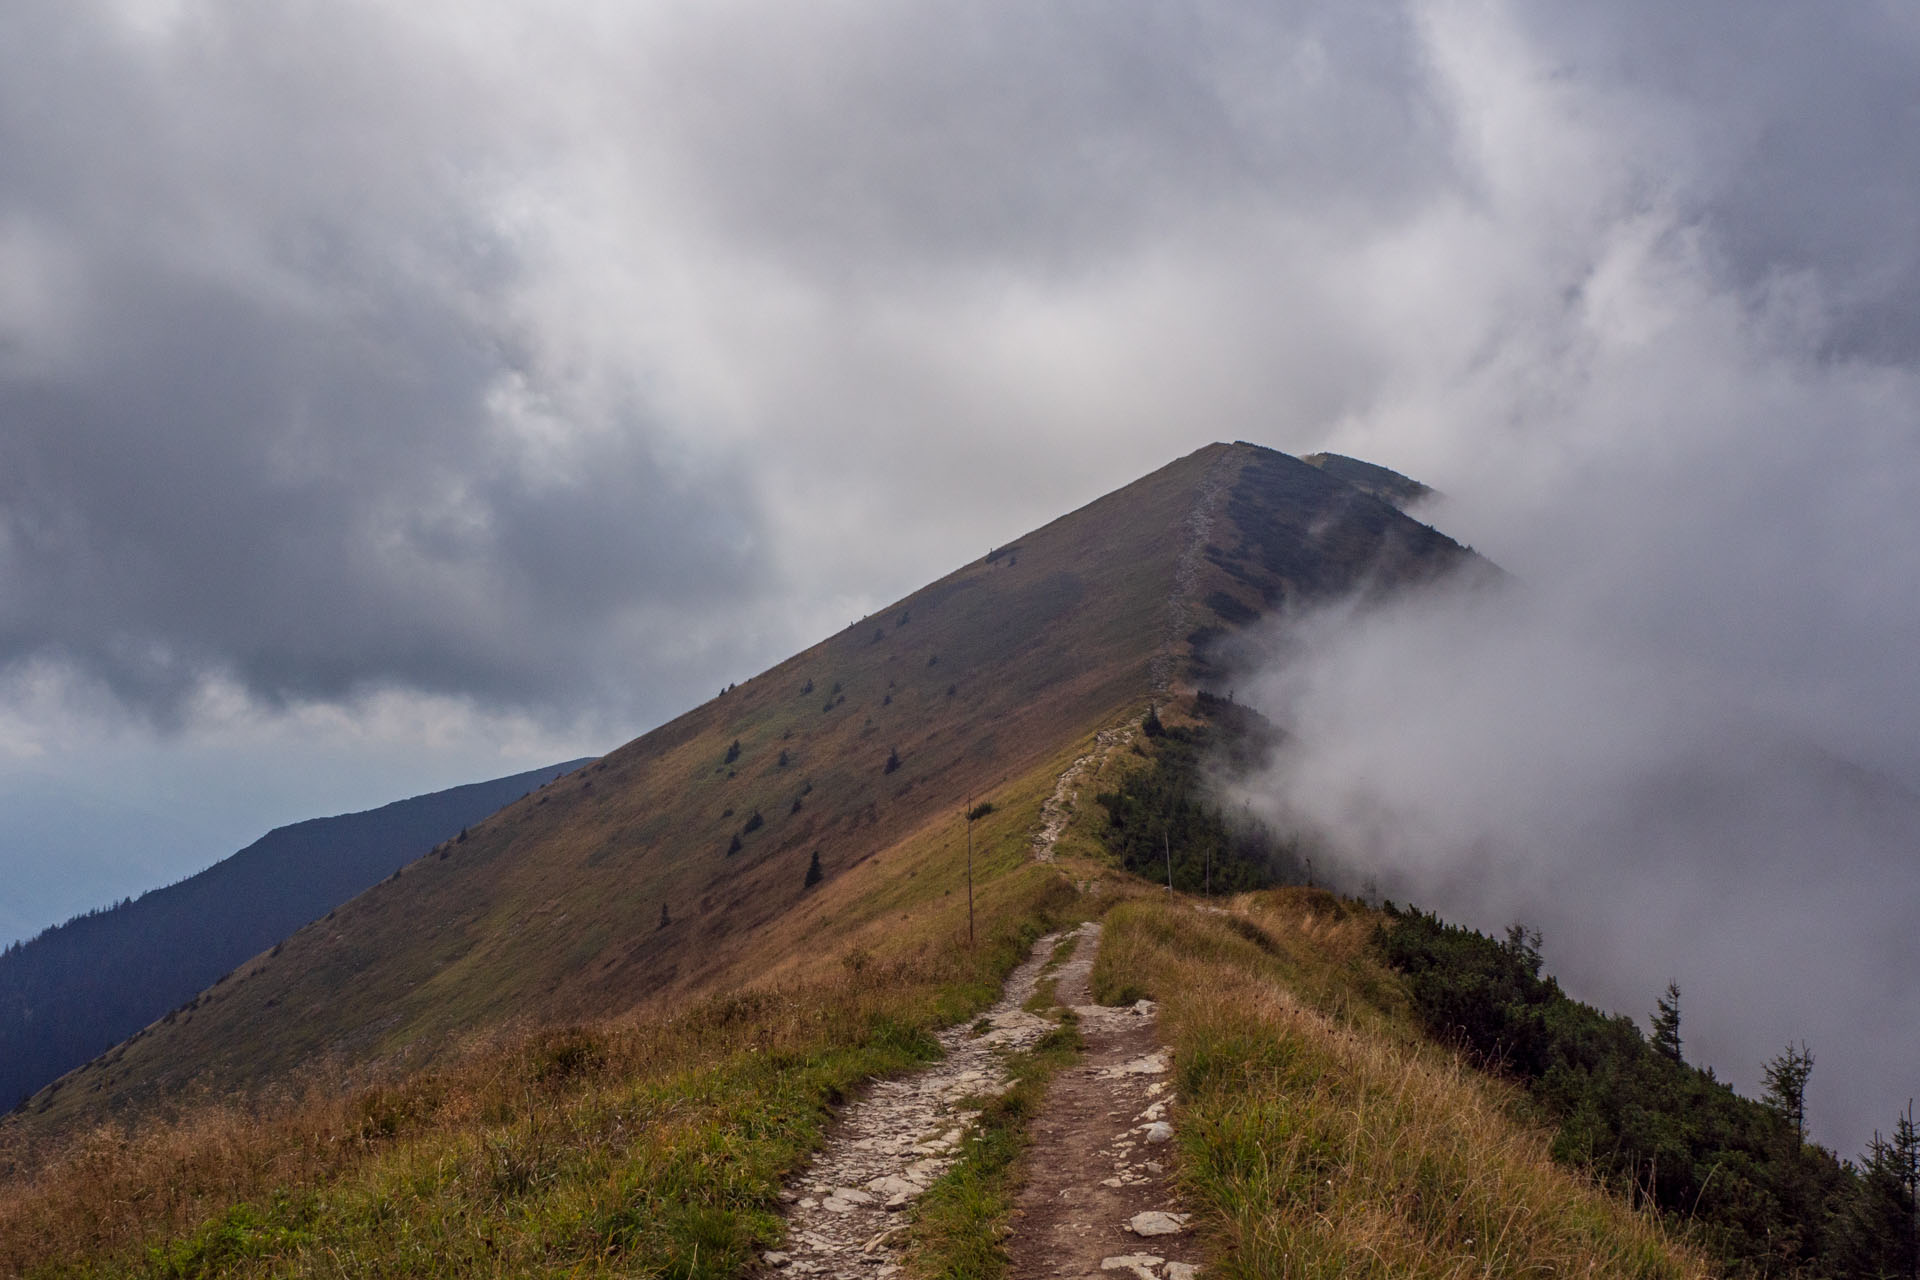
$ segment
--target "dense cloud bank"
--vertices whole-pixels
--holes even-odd
[[[1540,467],[1589,464],[1560,441],[1567,379],[1595,376],[1589,341],[1665,346],[1674,293],[1713,349],[1702,378],[1742,381],[1785,357],[1864,365],[1853,385],[1886,432],[1908,389],[1873,382],[1915,355],[1914,29],[1895,9],[1614,8],[1582,19],[1529,17],[1496,4],[1096,6],[586,5],[253,6],[209,0],[28,1],[8,8],[0,82],[0,570],[0,663],[57,662],[138,713],[176,722],[211,677],[272,705],[398,686],[521,708],[595,704],[652,679],[707,683],[844,621],[840,615],[1208,439],[1246,436],[1297,448],[1344,440],[1448,484],[1498,452],[1516,455],[1488,478],[1531,498]],[[1703,388],[1644,382],[1629,358],[1609,409],[1655,439],[1690,439]],[[1480,389],[1472,422],[1425,421],[1463,383]]]
[[[9,799],[111,745],[247,756],[297,737],[321,776],[366,743],[528,742],[471,777],[608,745],[998,542],[1214,438],[1344,450],[1412,472],[1452,496],[1432,517],[1515,571],[1524,602],[1468,613],[1447,602],[1374,619],[1274,692],[1326,748],[1294,780],[1365,765],[1371,846],[1421,866],[1418,832],[1479,855],[1508,894],[1604,856],[1585,923],[1542,920],[1562,946],[1609,947],[1607,897],[1670,865],[1679,887],[1639,914],[1674,952],[1641,945],[1629,1003],[1673,970],[1704,1046],[1736,1015],[1700,919],[1828,937],[1852,993],[1890,973],[1889,909],[1857,911],[1867,877],[1884,905],[1917,896],[1871,816],[1831,820],[1822,769],[1857,771],[1889,814],[1918,783],[1905,648],[1920,614],[1915,516],[1920,322],[1920,25],[1898,5],[1615,4],[1574,13],[1499,3],[918,5],[363,3],[258,7],[233,0],[17,0],[0,15],[0,746]],[[1371,691],[1405,662],[1454,676],[1401,690],[1402,735],[1427,725],[1428,758],[1402,761]],[[1791,1011],[1766,1035],[1817,1040],[1816,1096],[1853,1051]],[[1831,831],[1833,872],[1800,886],[1790,852]],[[1725,1068],[1744,1079],[1761,1045],[1738,1044]],[[1689,929],[1653,927],[1705,894]]]

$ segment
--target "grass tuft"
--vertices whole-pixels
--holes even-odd
[[[978,947],[870,935],[841,962],[776,985],[713,996],[659,1017],[542,1030],[475,1046],[456,1064],[370,1088],[323,1087],[259,1106],[209,1105],[131,1129],[103,1126],[59,1151],[18,1167],[0,1190],[0,1274],[39,1278],[153,1275],[186,1277],[639,1275],[694,1278],[738,1275],[781,1239],[780,1182],[818,1146],[835,1108],[873,1078],[909,1071],[940,1056],[932,1030],[983,1010],[1064,900],[1051,879],[1033,876],[985,924]],[[996,1101],[996,1115],[1025,1102]]]
[[[999,1096],[987,1101],[956,1163],[915,1205],[909,1272],[919,1280],[996,1280],[1005,1274],[1009,1259],[1005,1247],[1018,1180],[1019,1160],[1030,1145],[1029,1122],[1043,1104],[1047,1086],[1057,1072],[1080,1057],[1085,1044],[1076,1026],[1064,1023],[1044,1035],[1032,1049],[1009,1058],[1012,1086]]]
[[[1428,1044],[1413,1025],[1396,982],[1365,954],[1370,913],[1313,891],[1282,890],[1240,898],[1228,915],[1153,896],[1121,905],[1109,917],[1094,977],[1102,999],[1119,1000],[1137,990],[1160,997],[1164,1032],[1174,1049],[1181,1100],[1180,1148],[1182,1195],[1204,1220],[1216,1276],[1562,1277],[1572,1275],[1693,1278],[1713,1274],[1704,1259],[1666,1238],[1660,1224],[1551,1162],[1548,1135],[1515,1122],[1512,1097],[1451,1055]]]

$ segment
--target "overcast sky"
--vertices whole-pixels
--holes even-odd
[[[1522,626],[1537,687],[1580,690],[1551,724],[1528,697],[1473,722],[1486,742],[1582,733],[1631,755],[1665,723],[1763,725],[1758,735],[1920,789],[1912,652],[1920,588],[1920,18],[1905,4],[1621,3],[1566,9],[1489,3],[921,3],[250,3],[189,0],[13,0],[0,11],[0,883],[0,939],[195,869],[279,823],[608,748],[1001,541],[1214,439],[1247,438],[1298,453],[1329,446],[1398,467],[1447,491],[1433,518],[1545,591]],[[1325,662],[1274,698],[1357,751],[1380,732]],[[1439,609],[1377,641],[1481,652],[1485,623]],[[1915,902],[1912,851],[1870,842],[1884,900]],[[1407,810],[1434,778],[1375,758],[1378,808]],[[1496,808],[1530,783],[1491,764],[1478,784]]]

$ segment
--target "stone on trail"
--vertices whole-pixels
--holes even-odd
[[[788,1252],[776,1251],[769,1251],[763,1254],[763,1260],[767,1266],[778,1268],[785,1266],[791,1261],[791,1256]]]
[[[1134,1215],[1126,1224],[1126,1229],[1134,1234],[1147,1237],[1180,1233],[1186,1229],[1189,1214],[1158,1211],[1147,1211]]]
[[[1173,1130],[1171,1125],[1164,1121],[1156,1121],[1147,1127],[1144,1137],[1144,1141],[1149,1144],[1162,1144],[1170,1141],[1173,1136]]]
[[[1195,1280],[1200,1269],[1199,1265],[1178,1261],[1169,1261],[1165,1267],[1165,1274],[1166,1280]]]
[[[1101,1260],[1102,1271],[1129,1271],[1142,1280],[1159,1280],[1152,1270],[1165,1260],[1157,1255],[1133,1254],[1107,1257]]]
[[[1146,1075],[1166,1073],[1170,1068],[1170,1058],[1165,1049],[1118,1066],[1101,1070],[1100,1075],[1104,1078],[1113,1078],[1124,1075]]]

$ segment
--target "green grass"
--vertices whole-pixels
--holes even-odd
[[[226,1104],[127,1135],[101,1131],[0,1200],[0,1273],[34,1277],[644,1275],[686,1278],[735,1275],[781,1238],[778,1187],[820,1142],[834,1109],[867,1080],[916,1068],[939,1054],[931,1029],[970,1017],[996,999],[1004,977],[1074,898],[1056,879],[1031,878],[1027,896],[986,920],[981,945],[853,952],[825,978],[708,998],[663,1018],[543,1031],[478,1050],[453,1067],[259,1116]]]
[[[1226,915],[1155,895],[1122,905],[1109,915],[1094,979],[1105,999],[1140,991],[1160,999],[1163,1033],[1176,1055],[1182,1197],[1197,1212],[1218,1277],[1562,1277],[1566,1276],[1703,1277],[1713,1273],[1702,1257],[1668,1239],[1659,1224],[1552,1162],[1549,1135],[1517,1123],[1510,1093],[1426,1041],[1408,1015],[1403,991],[1366,950],[1373,914],[1322,892],[1284,890],[1245,897]]]
[[[1070,1010],[1058,1009],[1057,985],[1059,969],[1072,957],[1079,943],[1078,933],[1069,933],[1057,942],[1037,977],[1034,992],[1022,1005],[1025,1010],[1038,1015],[1055,1009],[1063,1017],[1070,1017]]]
[[[1030,1145],[1029,1123],[1042,1105],[1051,1078],[1082,1055],[1085,1046],[1077,1028],[1067,1020],[1039,1040],[1031,1050],[1010,1057],[1011,1088],[986,1104],[955,1165],[916,1203],[908,1271],[921,1280],[996,1280],[1007,1272],[1006,1244],[1021,1158]]]

